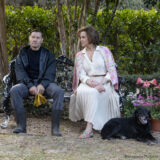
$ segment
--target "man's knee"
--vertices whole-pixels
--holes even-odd
[[[59,97],[64,97],[64,93],[61,87],[60,87],[55,84],[53,84],[51,83],[47,89],[48,96],[49,95],[53,98],[58,97],[61,96]]]
[[[10,95],[12,96],[19,93],[20,90],[18,86],[16,85],[14,86],[10,89]]]
[[[64,96],[64,92],[61,87],[57,86],[54,91],[54,92],[56,96],[57,98],[57,96],[63,98]]]
[[[64,96],[64,92],[62,88],[58,86],[57,88],[57,92],[60,94],[63,94]]]
[[[19,84],[12,86],[12,88],[10,90],[10,95],[11,97],[21,95],[24,96],[22,94],[24,93],[22,92],[27,92],[27,88],[21,84]]]

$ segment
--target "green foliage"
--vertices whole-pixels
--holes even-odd
[[[132,101],[127,101],[124,108],[124,117],[128,117],[132,116],[134,112],[137,108],[142,107],[140,106],[135,106],[137,107],[133,106],[134,105],[130,102]],[[160,106],[158,107],[145,107],[152,112],[151,113],[152,118],[157,119],[159,119],[160,117]]]
[[[142,107],[140,106],[135,106],[137,107],[133,106],[134,105],[130,102],[132,101],[127,101],[124,108],[124,117],[128,117],[132,116],[134,112],[137,108]],[[154,119],[159,119],[160,117],[160,106],[155,107],[155,106],[151,107],[145,107],[152,112],[149,113],[151,113],[151,117]]]
[[[130,102],[132,101],[128,101],[125,103],[124,110],[124,117],[128,117],[132,116],[134,112],[137,108],[138,107],[134,107],[132,103]]]
[[[119,9],[124,9],[128,8],[133,9],[140,9],[145,8],[145,6],[143,0],[121,0],[119,5]]]
[[[159,0],[143,0],[146,7],[150,9],[150,8],[155,7],[157,6],[155,5],[157,5]]]
[[[109,9],[105,10],[99,10],[94,27],[99,31],[101,39],[101,44],[106,45],[112,50],[115,60],[118,65],[118,69],[120,74],[151,74],[160,72],[160,12],[154,9],[149,11],[141,10],[130,10],[132,9],[117,10],[116,14],[113,20],[111,27],[108,27],[109,23],[112,18],[112,13]],[[16,56],[18,53],[19,49],[28,44],[28,36],[30,31],[34,29],[40,29],[43,33],[44,41],[43,45],[53,52],[57,55],[61,54],[60,47],[60,42],[57,24],[57,17],[55,12],[56,8],[52,8],[52,10],[45,8],[40,8],[36,6],[32,7],[27,6],[20,9],[9,6],[6,7],[7,39],[7,45],[9,56],[9,60]],[[69,35],[69,24],[67,16],[67,9],[64,5],[63,8],[64,19],[66,30],[66,34]],[[89,14],[88,19],[88,24],[91,24],[93,20],[93,16]],[[77,24],[76,21],[72,29],[77,31]],[[71,9],[73,17],[73,11],[74,7],[72,5]],[[78,15],[80,11],[78,7]]]
[[[113,53],[120,70],[121,70],[123,74],[151,74],[154,72],[160,72],[160,63],[158,63],[160,59],[160,17],[157,10],[153,9],[149,11],[141,10],[136,10],[126,9],[124,10],[117,10],[116,15],[110,28],[107,28],[107,23],[105,23],[105,18],[110,15],[105,15],[105,12],[99,12],[98,15],[97,22],[95,26],[99,31],[104,41],[101,42],[108,44],[112,50]],[[107,34],[104,33],[107,29]]]
[[[54,49],[56,54],[60,52],[59,39],[58,31],[56,26],[57,20],[57,18],[55,14],[53,14],[51,10],[47,10],[46,8],[40,8],[36,6],[32,7],[26,6],[28,7],[22,7],[21,9],[15,8],[11,6],[7,6],[9,7],[6,7],[6,13],[7,33],[7,46],[10,58],[10,59],[14,57],[18,54],[19,49],[28,44],[28,40],[29,32],[35,29],[41,30],[43,34],[44,41],[43,45],[50,49],[53,53]]]
[[[140,77],[144,80],[151,80],[155,78],[156,80],[157,78],[157,82],[160,83],[160,77],[159,73],[155,73],[151,75],[143,75],[137,74],[127,75],[121,74],[120,76],[124,78],[125,80],[125,85],[124,83],[125,89],[126,90],[127,88],[127,92],[136,92],[136,87],[138,86],[135,85],[138,77]]]
[[[156,106],[158,107],[152,107],[151,112],[151,114],[152,118],[157,119],[159,119],[160,117],[160,106]]]

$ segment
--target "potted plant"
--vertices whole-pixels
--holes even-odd
[[[151,111],[151,122],[152,130],[159,130],[160,132],[160,82],[157,86],[157,81],[158,80],[154,79],[150,81],[146,81],[142,80],[139,76],[136,83],[138,87],[137,86],[136,92],[135,94],[131,93],[128,96],[128,102],[127,102],[125,107],[124,108],[125,116],[128,116],[132,114],[137,107],[141,107],[141,106],[145,107]],[[159,128],[154,128],[157,127]]]

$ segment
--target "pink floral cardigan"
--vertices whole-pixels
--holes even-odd
[[[106,67],[110,75],[112,83],[117,90],[118,88],[118,80],[116,68],[116,63],[115,65],[114,59],[111,52],[108,48],[103,46],[99,46],[100,50],[101,50],[104,57],[106,63]],[[79,84],[80,80],[79,81],[79,76],[81,72],[81,68],[83,67],[83,63],[84,53],[83,54],[81,50],[80,52],[77,53],[75,59],[75,65],[73,73],[73,81],[72,86],[73,92],[75,92]]]

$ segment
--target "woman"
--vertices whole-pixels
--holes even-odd
[[[79,138],[88,138],[93,137],[93,129],[97,130],[101,130],[104,124],[110,119],[116,117],[120,117],[119,104],[119,97],[113,88],[118,86],[118,81],[116,69],[114,60],[111,53],[107,47],[98,46],[99,42],[99,35],[97,31],[91,26],[86,26],[88,27],[83,27],[78,31],[78,35],[80,39],[81,45],[84,49],[76,54],[75,63],[73,83],[73,89],[74,93],[71,97],[70,105],[69,110],[69,118],[73,121],[77,121],[83,119],[87,122],[86,128]]]

